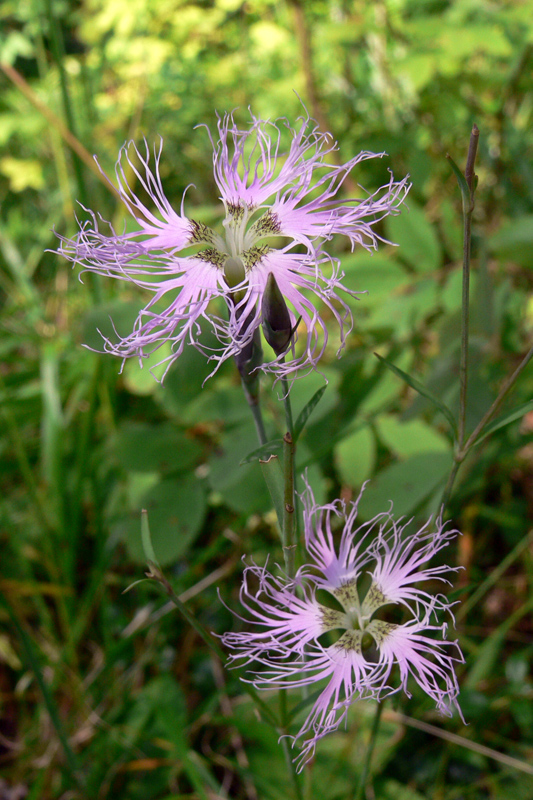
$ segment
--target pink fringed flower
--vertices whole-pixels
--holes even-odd
[[[221,640],[232,652],[230,661],[252,665],[252,682],[257,689],[294,688],[319,684],[320,693],[294,740],[302,740],[299,769],[312,757],[317,741],[344,722],[351,702],[363,698],[380,699],[402,689],[409,697],[408,678],[413,678],[445,715],[451,716],[454,709],[460,713],[457,700],[459,690],[453,663],[464,661],[457,642],[446,639],[447,625],[437,620],[437,612],[450,612],[451,605],[442,594],[433,595],[418,585],[433,580],[448,582],[444,576],[455,570],[445,566],[428,567],[428,561],[454,538],[458,531],[445,529],[440,518],[415,532],[407,532],[407,524],[386,512],[355,528],[358,500],[347,508],[341,500],[322,506],[316,504],[309,486],[304,497],[305,544],[311,561],[299,570],[295,579],[276,577],[256,564],[246,567],[240,597],[249,617],[243,620],[254,628],[251,632],[226,633]],[[336,518],[345,518],[339,545],[336,549],[332,524]]]
[[[159,172],[162,144],[155,150],[153,163],[147,144],[142,154],[132,142],[122,148],[116,167],[119,195],[137,223],[134,231],[120,234],[93,213],[74,239],[62,238],[60,254],[87,270],[134,283],[153,295],[137,317],[132,333],[117,341],[104,339],[104,350],[124,359],[135,355],[141,361],[164,343],[170,342],[173,352],[160,361],[168,368],[190,342],[216,364],[245,350],[261,322],[263,294],[270,272],[287,302],[293,328],[301,318],[305,328],[305,345],[285,364],[282,353],[261,368],[284,376],[304,365],[315,366],[324,351],[328,337],[327,325],[314,304],[319,299],[339,326],[341,349],[353,324],[349,306],[338,296],[339,289],[354,295],[342,285],[343,274],[338,260],[327,254],[323,244],[337,234],[347,236],[351,245],[375,249],[380,238],[372,226],[389,214],[396,214],[409,188],[407,178],[397,183],[392,179],[374,194],[348,200],[336,197],[348,173],[358,162],[383,155],[364,151],[340,167],[329,164],[326,159],[337,147],[309,118],[301,119],[298,129],[292,129],[285,119],[274,123],[253,118],[248,130],[239,130],[231,114],[218,119],[218,142],[212,139],[214,176],[225,209],[221,232],[185,215],[184,200],[177,212],[166,199]],[[208,321],[219,344],[213,351],[200,343],[200,320]],[[132,173],[150,201],[150,208],[135,193],[126,172]],[[281,126],[286,128],[291,141],[288,152],[281,152]],[[225,298],[225,310],[212,302],[219,297]]]

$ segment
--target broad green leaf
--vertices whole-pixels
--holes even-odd
[[[241,388],[227,385],[226,371],[232,374],[232,364],[222,365],[215,376],[209,377],[213,371],[215,365],[207,359],[205,355],[191,345],[186,345],[182,353],[169,370],[164,380],[163,386],[158,398],[167,410],[178,415],[185,422],[192,418],[192,425],[206,418],[209,412],[205,409],[214,407],[213,395],[217,403],[217,391],[231,391],[235,394],[240,391],[242,405],[246,407]],[[200,341],[208,348],[215,348],[219,345],[214,337],[203,334]],[[210,413],[223,415],[225,409],[221,407]],[[207,396],[209,401],[204,403],[200,410],[196,411],[196,403],[201,404]],[[233,406],[234,400],[232,396],[225,404]]]
[[[396,415],[382,415],[377,418],[376,423],[380,437],[387,446],[395,453],[402,458],[406,458],[426,452],[450,452],[450,441],[424,421],[418,419],[407,421],[400,421]]]
[[[439,485],[444,483],[451,469],[453,460],[451,453],[436,452],[417,455],[392,465],[376,475],[363,494],[359,506],[360,514],[367,519],[373,518],[377,514],[388,509],[391,501],[393,501],[395,517],[413,513],[422,502],[428,498]]]
[[[403,284],[395,289],[394,294],[382,298],[381,302],[372,308],[370,314],[359,323],[363,328],[372,330],[379,328],[390,329],[395,339],[406,337],[410,338],[414,329],[430,315],[435,313],[439,304],[439,287],[435,276],[428,275],[408,280],[404,279]]]
[[[372,430],[368,425],[355,431],[335,446],[334,451],[336,465],[342,481],[353,487],[360,487],[363,482],[371,477],[375,465],[376,453],[375,438]]]
[[[142,507],[148,511],[150,523],[150,537],[157,562],[163,566],[172,563],[185,554],[200,532],[205,516],[207,504],[204,486],[192,475],[178,480],[163,480],[151,488],[142,498]],[[117,525],[115,530],[125,538],[131,557],[142,564],[146,561],[141,538],[140,510],[133,512],[130,518]]]
[[[406,208],[400,215],[393,216],[389,215],[385,220],[386,234],[388,239],[399,246],[397,257],[409,264],[415,271],[425,273],[438,270],[442,264],[442,254],[440,245],[433,226],[428,220],[423,210],[412,201],[408,200],[409,212]]]
[[[523,266],[530,268],[533,267],[533,214],[514,218],[502,226],[501,229],[494,234],[489,239],[489,246],[492,252],[501,257],[515,261]]]
[[[144,423],[129,422],[125,424],[119,429],[111,448],[114,455],[125,470],[145,473],[154,472],[165,472],[185,470],[195,464],[201,452],[200,446],[181,431],[169,423],[163,423],[157,426]]]
[[[206,384],[203,388],[199,388],[195,397],[182,410],[178,412],[180,421],[191,426],[203,422],[219,422],[226,426],[233,425],[249,418],[250,413],[241,386],[227,385],[225,379],[214,380]]]
[[[400,397],[403,387],[398,381],[396,375],[388,369],[382,369],[380,365],[376,363],[373,353],[368,353],[365,358],[365,374],[375,374],[376,380],[369,384],[369,390],[360,403],[357,411],[364,416],[375,416],[376,412],[386,409]],[[405,351],[398,355],[397,359],[402,368],[409,368],[412,363],[412,357],[409,352]]]
[[[387,779],[379,788],[379,794],[380,800],[425,800],[424,796],[411,787],[396,780],[392,779]]]
[[[419,381],[406,373],[375,352],[376,357],[381,361],[393,372],[410,386],[433,403],[447,419],[452,429],[454,440],[457,438],[457,430],[455,420],[450,409],[442,402]]]
[[[169,342],[164,342],[160,347],[142,360],[142,364],[140,364],[137,358],[130,358],[125,362],[123,370],[123,381],[125,386],[131,394],[139,396],[147,396],[155,394],[158,390],[160,385],[160,381],[166,369],[166,364],[161,363],[171,354],[171,348]]]
[[[300,413],[294,426],[294,442],[296,443],[305,426],[306,423],[313,411],[320,401],[326,390],[327,385],[324,385],[317,390]]]
[[[380,253],[376,254],[365,252],[349,254],[343,257],[341,263],[345,276],[343,283],[349,290],[365,292],[356,298],[347,299],[354,313],[361,313],[364,309],[373,307],[387,298],[406,282],[407,275],[406,269],[393,260]]]
[[[208,460],[209,468],[208,481],[213,491],[219,493],[225,504],[237,512],[248,515],[254,513],[264,513],[272,507],[271,500],[258,463],[249,463],[241,465],[241,461],[252,451],[257,440],[255,428],[248,422],[235,429],[225,432],[221,437],[218,449]]]

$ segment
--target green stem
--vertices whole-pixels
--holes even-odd
[[[384,701],[376,702],[376,709],[373,721],[370,737],[367,748],[364,761],[363,768],[358,786],[353,800],[363,800],[365,787],[370,769],[371,762],[377,738]]]
[[[498,394],[492,404],[462,447],[456,453],[454,457],[454,463],[441,500],[441,507],[445,507],[448,502],[454,482],[460,467],[471,449],[476,443],[478,438],[485,427],[498,411],[505,397],[515,383],[522,372],[533,357],[533,347],[531,347],[518,366],[506,379],[502,385]]]
[[[199,622],[180,599],[158,565],[152,562],[148,562],[149,572],[146,573],[147,577],[156,581],[163,589],[184,619],[191,625],[211,651],[224,663],[226,656],[223,650],[211,633]],[[243,687],[247,693],[251,696],[255,703],[272,725],[279,728],[279,722],[275,715],[266,704],[259,696],[257,690],[249,683],[243,682]]]
[[[288,381],[286,376],[283,376],[281,379],[283,390],[283,398],[285,414],[286,424],[287,429],[289,433],[293,436],[294,432],[294,427],[290,397]]]
[[[290,432],[287,432],[283,438],[284,446],[284,498],[282,538],[282,542],[286,574],[290,577],[294,577],[295,557],[295,542],[294,532],[295,528],[294,481],[294,462],[295,446]]]
[[[266,444],[268,440],[266,434],[260,405],[259,396],[251,393],[243,380],[242,385],[245,396],[253,417],[258,438],[261,445]]]
[[[291,437],[292,443],[292,455],[291,453],[293,474],[292,481],[292,499],[289,504],[294,508],[293,514],[295,534],[295,541],[293,532],[292,550],[295,550],[300,540],[300,526],[299,499],[296,493],[296,443],[294,433],[294,424],[290,396],[289,385],[286,375],[281,378],[283,393],[283,399],[286,424],[287,430]]]
[[[458,432],[459,447],[463,446],[465,431],[468,372],[469,315],[469,290],[471,247],[471,233],[472,217],[475,203],[474,199],[475,191],[475,177],[474,168],[479,138],[479,129],[474,125],[472,130],[465,172],[465,177],[469,191],[468,203],[463,197],[463,270],[462,293],[461,332],[460,383],[460,398]]]
[[[296,800],[303,800],[302,790],[298,776],[296,771],[296,767],[291,755],[287,733],[288,733],[288,720],[287,697],[287,691],[280,688],[279,695],[279,701],[281,728],[280,732],[282,736],[281,741],[287,766],[293,787]]]
[[[475,443],[483,429],[496,413],[499,409],[505,397],[516,381],[521,373],[533,357],[533,346],[525,356],[512,374],[508,376],[502,385],[496,398],[490,407],[476,427],[468,439],[462,450],[465,456],[468,451]]]

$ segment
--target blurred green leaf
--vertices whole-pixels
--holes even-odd
[[[507,222],[489,238],[489,246],[492,252],[500,258],[514,261],[528,268],[533,268],[533,214],[518,217]]]
[[[209,468],[208,481],[212,489],[220,494],[227,505],[235,511],[245,514],[268,511],[271,507],[271,501],[258,463],[240,465],[241,461],[251,452],[257,441],[255,429],[248,422],[236,430],[227,431],[221,436],[220,443],[216,453],[209,458]]]
[[[195,476],[190,476],[175,480],[163,480],[151,488],[142,498],[142,507],[146,509],[149,515],[152,546],[158,562],[162,566],[172,563],[186,554],[201,530],[207,508],[205,489]],[[145,557],[141,539],[140,508],[137,513],[117,525],[117,530],[126,540],[131,557],[138,562],[144,563]]]
[[[425,452],[449,452],[451,447],[449,440],[422,420],[401,421],[396,416],[383,414],[377,419],[376,424],[380,437],[391,450],[403,459]]]
[[[376,455],[375,437],[372,430],[368,425],[355,431],[338,443],[334,448],[335,460],[339,474],[343,482],[353,487],[359,488],[364,481],[371,477],[375,465]]]
[[[428,220],[423,210],[412,200],[408,198],[409,211],[405,210],[399,215],[386,217],[385,223],[387,239],[400,246],[396,254],[401,260],[406,262],[417,272],[425,273],[436,271],[442,266],[442,254],[440,244],[434,228]]]
[[[168,423],[153,425],[142,423],[130,422],[121,426],[112,443],[111,448],[120,465],[127,471],[143,472],[147,473],[154,472],[164,473],[184,470],[194,465],[201,452],[200,446],[176,427]]]
[[[108,303],[93,307],[84,317],[82,324],[82,343],[89,348],[98,352],[104,352],[104,338],[108,339],[114,343],[118,342],[119,337],[124,337],[130,334],[140,309],[139,303],[131,302],[112,301]],[[117,373],[120,368],[120,359],[117,359]]]
[[[359,512],[366,519],[370,519],[389,508],[392,500],[395,516],[399,516],[412,514],[435,490],[439,485],[443,485],[451,469],[453,461],[451,453],[435,452],[413,456],[386,468],[376,475],[363,494],[359,506]]]

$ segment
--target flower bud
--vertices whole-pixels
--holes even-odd
[[[263,332],[266,340],[278,357],[286,351],[294,332],[288,308],[284,298],[280,290],[273,273],[269,273],[262,299],[262,322]]]

